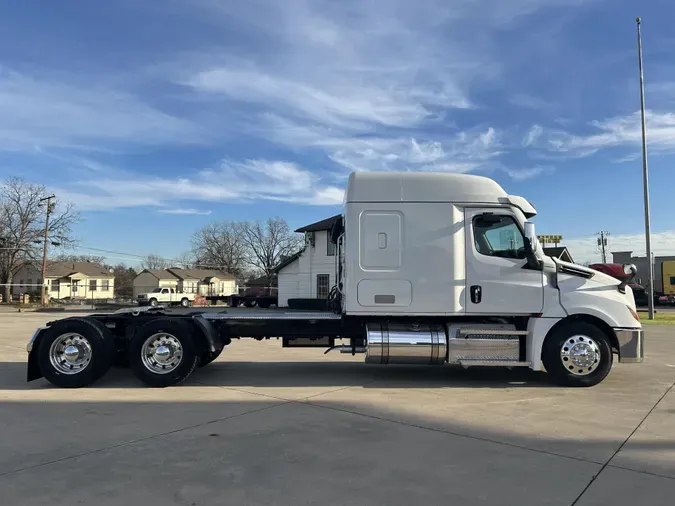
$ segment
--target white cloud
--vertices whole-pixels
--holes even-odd
[[[582,263],[588,261],[601,263],[601,257],[597,245],[597,236],[591,236],[589,237],[572,239],[563,241],[562,245],[566,246],[570,252],[575,262]],[[645,238],[644,234],[626,234],[622,235],[609,235],[608,252],[632,251],[634,256],[645,256]],[[652,250],[655,256],[666,255],[671,255],[675,248],[675,232],[670,230],[651,234]],[[608,255],[608,262],[612,261],[611,255]]]
[[[253,2],[223,5],[212,0],[202,0],[197,4],[208,9],[209,20],[216,23],[245,23],[255,49],[236,53],[226,48],[199,56],[198,62],[181,60],[174,70],[174,80],[215,106],[227,111],[247,103],[245,116],[249,120],[240,130],[287,147],[317,150],[346,170],[441,170],[466,172],[494,166],[494,160],[507,149],[497,128],[482,125],[448,134],[456,110],[474,108],[470,91],[475,82],[498,77],[502,65],[493,46],[498,30],[520,18],[552,5],[569,5],[564,0],[526,0],[502,1],[429,0],[411,4],[405,1],[341,2],[313,1]],[[523,171],[511,171],[520,178],[526,177]],[[529,169],[528,178],[536,174]]]
[[[186,215],[211,215],[213,211],[207,210],[203,210],[192,208],[171,208],[167,209],[159,209],[158,212],[163,214]]]
[[[388,138],[334,140],[325,146],[331,159],[350,171],[373,170],[415,170],[461,172],[467,172],[490,165],[492,159],[499,155],[501,148],[494,129],[487,128],[483,130],[461,132],[442,141],[420,141],[414,138]]]
[[[531,146],[537,141],[543,132],[543,128],[538,125],[533,125],[527,133],[523,139],[522,144],[525,147]]]
[[[148,105],[131,94],[101,87],[92,82],[76,85],[59,82],[47,78],[39,79],[14,72],[0,67],[0,150],[20,151],[31,150],[36,146],[47,147],[105,148],[110,143],[123,142],[137,145],[142,144],[190,143],[197,142],[201,136],[199,130],[190,122],[170,115]]]
[[[184,202],[198,201],[207,202],[247,202],[259,200],[275,201],[314,205],[340,205],[343,200],[344,189],[326,183],[315,174],[292,163],[261,160],[248,160],[241,162],[224,159],[218,167],[201,171],[195,177],[167,178],[143,178],[135,174],[119,171],[110,177],[89,179],[55,190],[60,200],[74,202],[79,210],[105,210],[138,207],[159,207],[158,211],[170,214],[204,214],[211,213],[191,208],[175,207]]]
[[[544,174],[550,174],[555,170],[551,167],[536,166],[534,167],[518,169],[502,168],[502,170],[508,174],[513,180],[518,181],[522,181],[538,177]]]
[[[583,157],[592,155],[601,150],[625,146],[632,147],[638,147],[642,141],[640,112],[636,110],[633,114],[612,117],[604,120],[591,121],[590,126],[596,131],[587,135],[577,135],[561,130],[551,130],[532,143],[535,146],[573,157]],[[658,152],[675,152],[675,114],[663,112],[646,111],[647,138],[649,149]]]
[[[414,98],[415,90],[401,89],[386,90],[373,85],[359,85],[354,83],[347,77],[324,82],[308,83],[307,79],[295,80],[270,75],[263,71],[254,69],[245,70],[229,68],[201,71],[187,83],[196,90],[211,93],[221,93],[236,101],[245,101],[263,105],[296,117],[326,125],[344,128],[365,129],[370,123],[388,126],[414,126],[433,114],[425,106]],[[438,97],[428,96],[429,101],[433,101]]]

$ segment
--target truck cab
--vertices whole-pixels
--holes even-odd
[[[537,240],[533,220],[536,209],[524,198],[508,194],[499,184],[488,178],[471,174],[405,173],[352,173],[345,197],[344,223],[340,246],[342,309],[345,314],[372,317],[390,315],[469,322],[507,322],[514,331],[526,331],[526,363],[531,369],[544,370],[544,343],[551,334],[571,335],[583,331],[605,336],[621,362],[642,361],[643,334],[631,288],[626,283],[595,270],[546,256]],[[598,349],[596,340],[586,336],[590,346],[580,351],[587,354]],[[560,345],[560,361],[583,364],[585,360],[564,360],[565,346]],[[624,266],[631,278],[635,276],[635,266]]]

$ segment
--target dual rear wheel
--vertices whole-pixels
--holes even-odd
[[[113,335],[105,325],[97,320],[84,318],[71,318],[55,322],[41,337],[36,351],[39,369],[48,381],[59,387],[78,388],[93,384],[105,374],[120,355]],[[135,376],[149,386],[164,387],[179,384],[187,378],[198,365],[203,366],[215,360],[222,353],[222,348],[213,352],[203,349],[200,341],[195,340],[194,331],[190,324],[182,320],[169,318],[156,318],[139,327],[131,339],[121,362],[130,367]]]

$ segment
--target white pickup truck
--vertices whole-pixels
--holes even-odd
[[[137,302],[139,306],[156,306],[160,304],[165,305],[179,305],[183,307],[188,307],[194,302],[195,294],[177,292],[174,288],[158,287],[147,293],[137,294]]]

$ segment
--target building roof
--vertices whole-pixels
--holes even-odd
[[[68,277],[76,273],[80,273],[88,277],[109,278],[115,278],[103,265],[91,262],[78,262],[56,261],[49,261],[47,264],[47,268],[46,277],[55,278],[61,278]],[[39,270],[40,266],[36,266]]]
[[[144,272],[149,273],[155,277],[160,280],[168,280],[166,279],[172,280],[179,279],[170,272],[166,270],[160,269],[144,269],[139,275]]]
[[[182,280],[193,280],[210,281],[212,277],[221,280],[231,280],[236,279],[232,275],[223,271],[204,269],[192,269],[170,268],[166,270],[171,273],[176,277]]]
[[[277,273],[281,270],[300,258],[301,254],[302,254],[303,250],[301,250],[290,256],[283,258],[279,264],[272,269],[272,273]]]
[[[572,258],[567,248],[563,246],[558,247],[547,247],[543,248],[544,254],[551,257],[557,258],[561,260],[566,261],[573,263]]]
[[[483,176],[462,174],[431,172],[353,172],[349,177],[345,198],[345,202],[387,203],[396,202],[437,202],[460,203],[506,203],[519,207],[526,216],[534,216],[537,210],[524,198],[510,195],[495,181]]]
[[[321,231],[331,230],[336,221],[337,221],[341,218],[340,214],[334,216],[306,226],[300,228],[294,231],[298,233]]]

